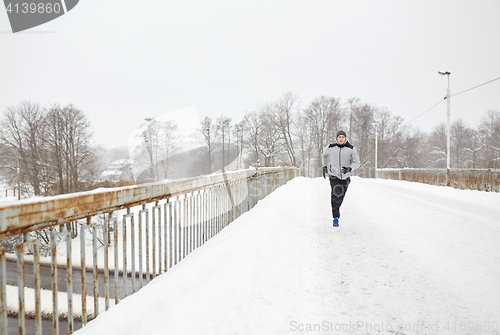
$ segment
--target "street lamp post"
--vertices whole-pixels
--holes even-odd
[[[451,98],[450,91],[450,75],[451,73],[447,71],[439,71],[437,72],[441,75],[447,75],[448,79],[448,85],[445,99],[447,99],[447,166],[446,181],[446,185],[450,187],[450,96]]]

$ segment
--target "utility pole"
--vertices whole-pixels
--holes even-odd
[[[451,182],[450,173],[451,168],[450,167],[450,127],[451,129],[450,122],[450,101],[451,97],[450,90],[450,75],[451,73],[447,71],[443,72],[444,71],[439,71],[437,72],[441,75],[447,75],[448,79],[448,85],[445,98],[447,101],[447,163],[446,184],[448,186],[450,186]]]

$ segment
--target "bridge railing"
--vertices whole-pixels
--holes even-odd
[[[298,169],[293,167],[251,169],[187,179],[92,191],[44,198],[29,199],[0,205],[0,276],[0,335],[7,334],[9,321],[14,323],[16,317],[20,334],[27,334],[26,319],[35,320],[31,333],[42,334],[42,319],[51,319],[52,334],[59,334],[59,319],[67,322],[67,334],[73,334],[75,327],[75,320],[84,325],[99,314],[129,295],[134,293],[155,277],[167,271],[274,190],[298,175]],[[42,273],[48,273],[48,279]]]
[[[449,173],[450,182],[450,186],[460,189],[466,189],[496,192],[500,192],[500,169],[451,169]],[[411,181],[435,185],[445,186],[447,178],[447,169],[429,169],[409,168],[393,169],[389,168],[387,169],[377,169],[378,178],[387,179],[391,179]]]

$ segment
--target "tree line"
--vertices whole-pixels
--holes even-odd
[[[215,118],[206,117],[201,121],[195,134],[189,139],[183,137],[175,121],[161,122],[153,118],[145,118],[137,135],[139,144],[131,152],[132,157],[128,157],[128,150],[121,150],[120,158],[129,158],[141,164],[136,181],[171,179],[184,176],[179,172],[187,173],[191,176],[254,166],[274,166],[293,165],[300,168],[303,176],[318,177],[321,172],[321,156],[324,148],[335,141],[335,135],[340,128],[346,131],[348,140],[356,147],[363,167],[357,174],[368,177],[374,176],[375,152],[375,133],[378,141],[378,168],[446,168],[446,125],[441,121],[429,134],[406,123],[402,117],[392,114],[388,109],[365,102],[358,98],[343,99],[334,97],[319,96],[307,104],[301,104],[297,95],[287,91],[275,100],[258,105],[254,110],[245,112],[241,120],[234,122],[228,115]],[[88,190],[96,187],[120,185],[115,183],[106,183],[102,179],[104,149],[93,142],[93,130],[83,111],[72,105],[62,106],[56,103],[44,108],[38,103],[24,101],[17,105],[6,108],[0,120],[0,170],[14,188],[21,185],[24,196],[43,196]],[[500,168],[500,110],[489,110],[484,112],[479,123],[474,129],[461,119],[456,119],[451,126],[451,168]],[[186,141],[195,141],[199,148],[186,153]]]
[[[262,104],[254,110],[246,112],[242,120],[232,126],[230,117],[221,117],[215,122],[208,117],[202,121],[200,130],[206,137],[209,132],[216,141],[219,136],[226,136],[226,142],[235,141],[240,154],[235,164],[236,168],[259,165],[266,166],[293,165],[300,168],[303,176],[318,177],[321,173],[321,156],[325,147],[334,142],[337,131],[341,129],[346,131],[348,140],[356,147],[363,167],[358,173],[367,177],[373,177],[375,164],[375,135],[378,142],[378,168],[446,168],[446,125],[441,121],[429,134],[406,123],[402,117],[393,114],[386,108],[381,108],[356,98],[344,100],[333,97],[319,96],[305,106],[301,105],[297,96],[287,91],[276,100]],[[463,119],[456,119],[451,125],[450,138],[451,146],[451,168],[500,168],[500,110],[487,110],[483,115],[477,128],[469,127]],[[210,152],[210,142],[207,138],[204,144],[206,151]],[[226,127],[225,135],[220,131]]]
[[[95,180],[99,172],[97,163],[98,159],[92,140],[92,129],[90,123],[82,111],[72,105],[62,106],[54,104],[49,107],[43,107],[38,103],[24,101],[17,105],[6,109],[0,122],[1,166],[12,177],[8,180],[15,185],[15,179],[19,178],[24,196],[39,196],[68,193],[84,190],[86,181]]]

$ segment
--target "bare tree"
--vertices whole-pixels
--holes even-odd
[[[310,133],[312,144],[314,148],[314,168],[318,174],[322,164],[321,159],[322,153],[324,149],[330,142],[335,140],[336,133],[341,127],[343,119],[343,109],[341,105],[340,99],[331,97],[320,96],[311,102],[311,103],[304,111],[306,121],[310,128]]]
[[[58,182],[58,193],[61,194],[66,193],[65,188],[65,175],[66,169],[64,150],[65,152],[65,143],[63,135],[65,126],[64,128],[62,113],[60,106],[54,104],[49,110],[47,116],[48,129],[47,136],[47,143],[52,148],[51,152],[53,168]]]
[[[205,117],[201,122],[197,134],[200,142],[205,150],[207,154],[207,171],[209,174],[212,173],[212,154],[214,149],[214,145],[217,138],[217,128],[213,121],[210,117]]]
[[[218,137],[221,141],[222,145],[222,170],[223,172],[226,164],[226,155],[229,157],[226,153],[225,149],[225,145],[226,143],[230,143],[230,138],[231,130],[230,132],[231,124],[231,118],[230,118],[226,116],[222,116],[217,119],[216,124],[217,133]]]
[[[416,168],[421,167],[427,167],[426,158],[428,153],[425,147],[427,135],[418,129],[411,129],[405,128],[402,137],[403,143],[401,153],[401,158],[399,167],[412,167]]]
[[[300,113],[298,117],[297,128],[296,132],[298,141],[298,145],[300,161],[300,165],[298,166],[301,170],[301,175],[310,177],[314,176],[311,172],[311,164],[312,152],[315,150],[312,139],[313,139],[312,132],[312,126],[307,120],[305,113]]]
[[[274,127],[283,143],[284,150],[286,153],[290,162],[294,165],[296,165],[296,155],[294,146],[293,133],[294,121],[298,97],[290,92],[285,92],[277,102],[269,104],[266,109],[267,113],[263,114],[266,116],[266,121],[269,122],[272,127]]]
[[[161,132],[161,138],[160,140],[162,148],[161,152],[162,154],[162,163],[165,179],[167,179],[169,170],[171,156],[177,151],[179,137],[177,133],[178,127],[176,122],[172,120],[168,120],[160,124]]]
[[[19,160],[21,168],[21,179],[27,181],[36,196],[41,195],[42,180],[41,179],[45,146],[44,145],[44,135],[46,127],[44,111],[38,103],[23,101],[19,105],[7,108],[1,123],[1,139],[2,143],[11,148],[11,152]],[[30,188],[24,191],[29,192]]]
[[[355,141],[360,160],[362,163],[366,161],[370,148],[369,142],[370,142],[371,135],[373,132],[373,126],[375,114],[375,108],[368,104],[364,103],[355,106],[351,112],[350,119],[351,124],[350,128],[351,136],[352,141]]]
[[[406,158],[412,154],[407,149],[414,146],[415,143],[403,125],[403,119],[398,116],[394,116],[385,108],[374,108],[375,112],[375,121],[377,125],[378,141],[378,157],[379,167],[383,168],[390,167],[400,167],[409,166]],[[370,153],[366,159],[372,156]],[[371,128],[371,132],[375,129]]]
[[[347,100],[347,106],[346,110],[347,114],[347,137],[350,138],[352,137],[352,131],[354,127],[355,122],[354,117],[356,110],[360,108],[361,102],[360,98],[355,97],[357,98],[351,98]]]
[[[436,168],[446,168],[447,162],[447,137],[446,126],[442,121],[439,125],[434,128],[429,137],[427,146],[430,151],[430,160],[429,165]]]
[[[161,126],[159,122],[153,118],[145,118],[145,122],[141,126],[141,131],[140,135],[142,140],[142,145],[143,147],[138,150],[146,151],[149,162],[149,177],[155,180],[159,180],[159,154],[161,149],[160,140],[160,130]]]
[[[451,128],[451,146],[453,159],[455,168],[464,168],[467,162],[468,164],[467,157],[469,154],[467,149],[471,150],[472,144],[471,139],[472,141],[473,130],[467,126],[463,119],[457,119],[452,123]]]
[[[57,179],[57,193],[67,193],[85,190],[87,186],[83,185],[82,182],[91,183],[97,179],[98,171],[98,158],[95,152],[95,147],[91,141],[92,137],[92,131],[90,123],[82,111],[70,104],[64,107],[55,104],[49,108],[46,116],[47,122],[47,129],[46,142],[50,158],[52,175]]]
[[[258,115],[261,121],[260,134],[258,140],[259,142],[260,152],[264,157],[264,166],[275,166],[275,162],[278,155],[279,156],[284,147],[282,143],[282,138],[280,130],[274,126],[272,122],[269,122],[272,112],[269,105],[265,105],[261,111]]]
[[[242,121],[234,125],[233,130],[233,136],[235,136],[238,153],[237,169],[239,169],[243,167],[243,154],[244,146],[245,142],[244,137],[246,129],[246,125],[245,120]]]
[[[92,132],[90,123],[81,110],[78,109],[72,105],[68,105],[62,109],[63,124],[65,128],[63,135],[65,143],[65,151],[66,161],[68,166],[67,171],[67,179],[66,192],[74,192],[83,190],[79,184],[82,178],[88,180],[90,175],[94,173],[93,169],[96,163],[96,158],[94,155],[94,149],[90,140],[92,137]]]
[[[483,138],[483,142],[485,143],[486,147],[484,153],[483,166],[489,168],[498,168],[500,165],[500,110],[489,110],[481,117],[481,122],[479,126],[479,130]]]
[[[170,120],[162,122],[152,118],[145,118],[145,122],[139,127],[139,132],[135,134],[137,142],[134,147],[132,157],[134,164],[134,168],[139,174],[136,178],[142,180],[152,179],[157,180],[168,177],[172,157],[176,152],[178,148],[180,136],[177,131],[179,127],[174,120]]]
[[[472,169],[476,168],[479,161],[479,156],[483,150],[486,146],[484,139],[481,135],[479,131],[471,129],[470,145],[462,149],[464,156],[468,159],[463,163],[464,167],[469,166],[469,164]]]
[[[262,131],[262,120],[259,115],[256,111],[252,111],[246,113],[244,117],[244,121],[247,126],[245,141],[248,145],[250,165],[256,164],[259,160],[259,155],[261,151],[261,143],[260,138]]]

